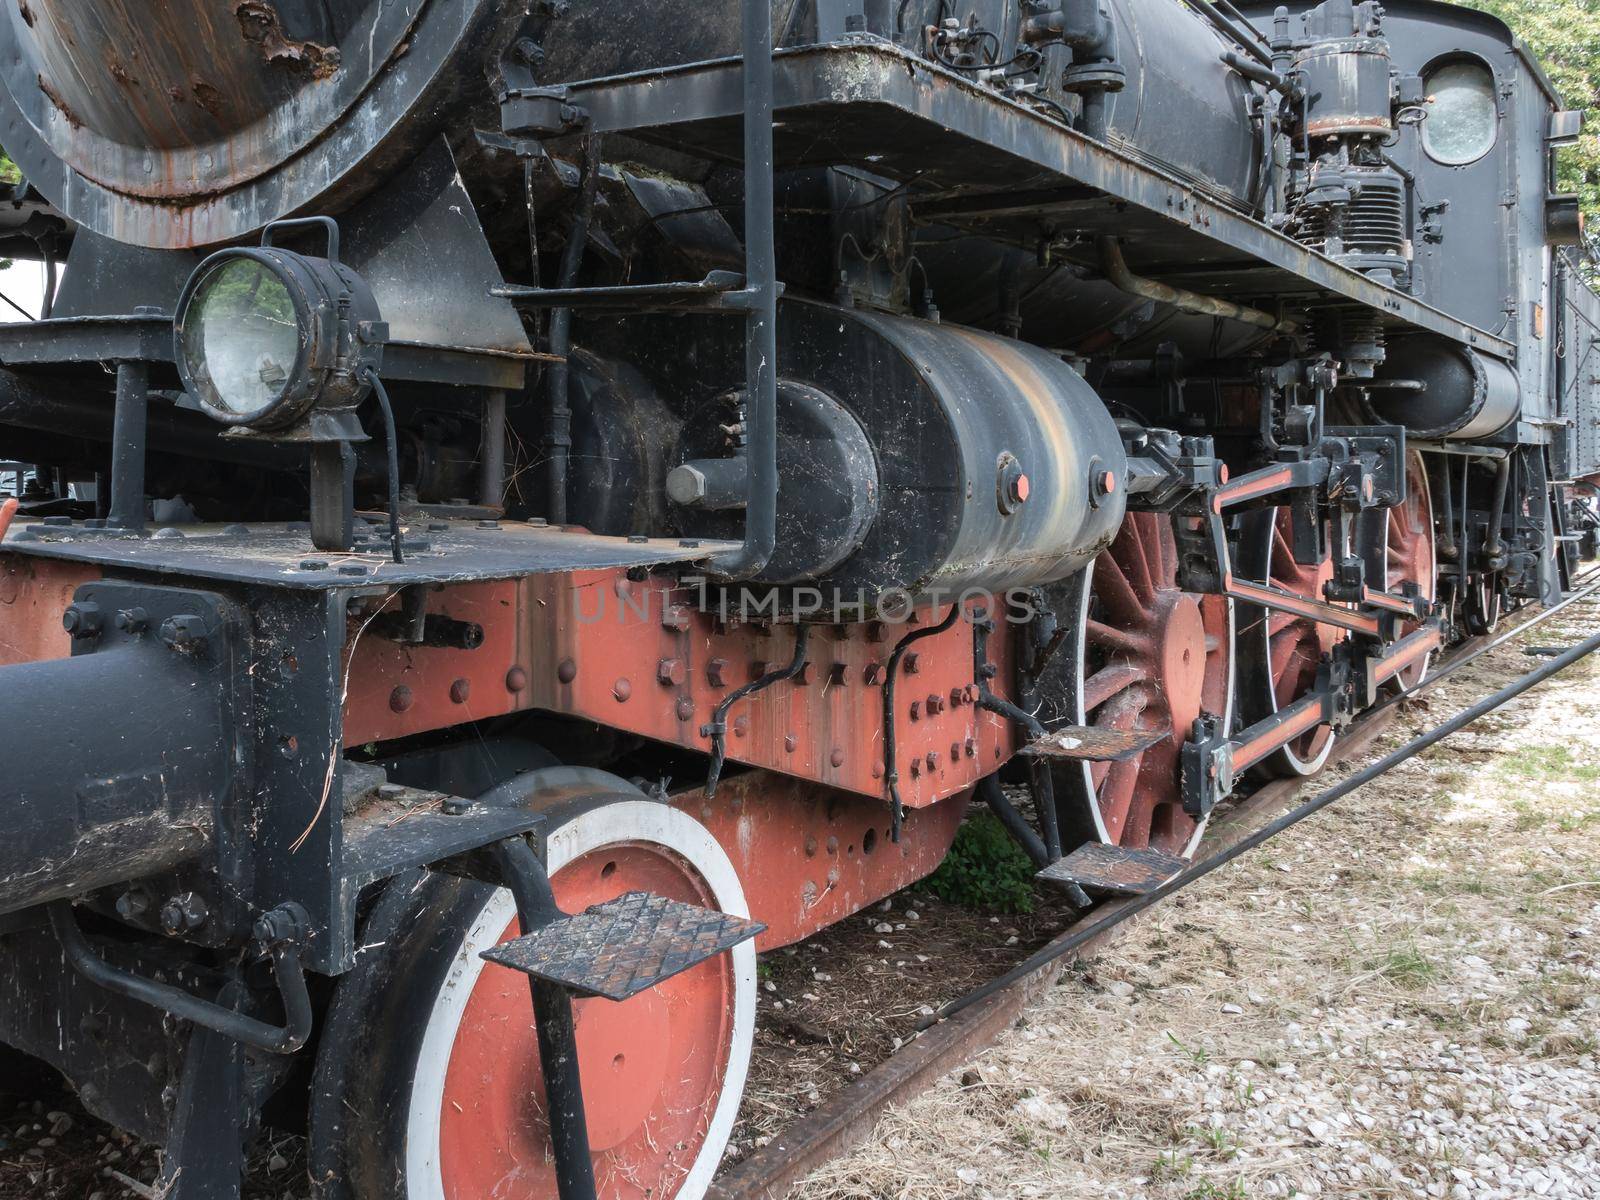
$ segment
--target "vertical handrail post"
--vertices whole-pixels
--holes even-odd
[[[733,578],[752,576],[765,567],[775,547],[778,479],[777,456],[777,419],[776,326],[778,293],[774,229],[773,126],[774,88],[771,0],[743,0],[744,185],[745,285],[740,300],[746,307],[746,445],[748,488],[743,544],[712,564],[718,573]]]

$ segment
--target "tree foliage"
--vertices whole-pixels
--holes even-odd
[[[1589,224],[1591,243],[1600,231],[1600,0],[1462,0],[1467,5],[1502,19],[1539,60],[1569,109],[1589,109],[1587,128],[1576,144],[1558,151],[1557,178],[1560,190],[1578,193]]]

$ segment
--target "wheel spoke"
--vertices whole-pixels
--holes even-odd
[[[1175,533],[1171,518],[1156,517],[1158,532],[1156,540],[1161,565],[1156,577],[1164,584],[1176,583],[1178,558]]]
[[[1270,672],[1274,687],[1282,683],[1301,645],[1303,630],[1290,629],[1272,637],[1270,644]]]
[[[1105,605],[1109,615],[1121,625],[1142,625],[1148,622],[1149,614],[1119,566],[1109,554],[1102,554],[1095,560],[1094,569],[1095,591]]]
[[[1145,604],[1154,600],[1156,588],[1153,579],[1149,548],[1146,544],[1146,522],[1140,519],[1140,514],[1131,514],[1125,519],[1124,530],[1111,547],[1111,552],[1133,589]]]
[[[1148,676],[1144,668],[1131,665],[1121,664],[1102,669],[1085,682],[1083,692],[1085,713],[1091,712],[1136,683],[1143,681]]]
[[[1112,763],[1100,791],[1100,804],[1102,819],[1110,836],[1119,844],[1123,844],[1127,831],[1127,821],[1139,775],[1140,758]]]
[[[1147,638],[1139,632],[1117,628],[1091,618],[1085,622],[1086,640],[1089,644],[1131,655],[1143,655],[1149,653],[1149,643]]]

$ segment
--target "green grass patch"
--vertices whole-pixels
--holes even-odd
[[[1032,861],[1016,844],[993,813],[982,812],[968,820],[961,826],[950,852],[927,882],[928,889],[943,900],[974,910],[1013,913],[1031,913],[1035,906],[1034,880],[1035,868]]]
[[[1406,988],[1420,989],[1438,978],[1438,967],[1412,943],[1404,943],[1390,948],[1382,954],[1366,959],[1361,965],[1363,970],[1380,976]]]

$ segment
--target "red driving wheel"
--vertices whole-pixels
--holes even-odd
[[[1180,751],[1199,716],[1210,713],[1226,725],[1231,720],[1234,670],[1232,604],[1225,597],[1185,592],[1178,585],[1178,550],[1171,516],[1129,512],[1113,544],[1095,562],[1079,592],[1078,635],[1064,652],[1072,657],[1066,677],[1079,724],[1125,731],[1160,731],[1166,735],[1138,755],[1120,762],[1074,764],[1066,773],[1072,800],[1087,810],[1097,836],[1106,843],[1191,854],[1203,827],[1183,810],[1180,783]]]
[[[1339,627],[1252,604],[1239,605],[1240,712],[1244,725],[1251,725],[1294,703],[1314,687],[1323,657],[1348,635]],[[1240,577],[1319,601],[1326,600],[1324,588],[1334,574],[1331,539],[1324,537],[1324,550],[1317,563],[1299,563],[1293,554],[1291,509],[1281,507],[1250,512],[1243,521],[1236,570]],[[1321,768],[1331,752],[1335,737],[1330,725],[1313,728],[1269,757],[1262,765],[1271,773],[1308,776]]]
[[[1369,585],[1400,594],[1408,583],[1416,583],[1421,594],[1431,605],[1437,593],[1434,513],[1425,462],[1420,451],[1408,451],[1406,463],[1406,500],[1388,509],[1370,510],[1362,523],[1360,534]],[[1413,687],[1425,677],[1431,662],[1431,654],[1394,676],[1402,691]],[[1420,622],[1407,622],[1401,627],[1402,636],[1415,630]]]

